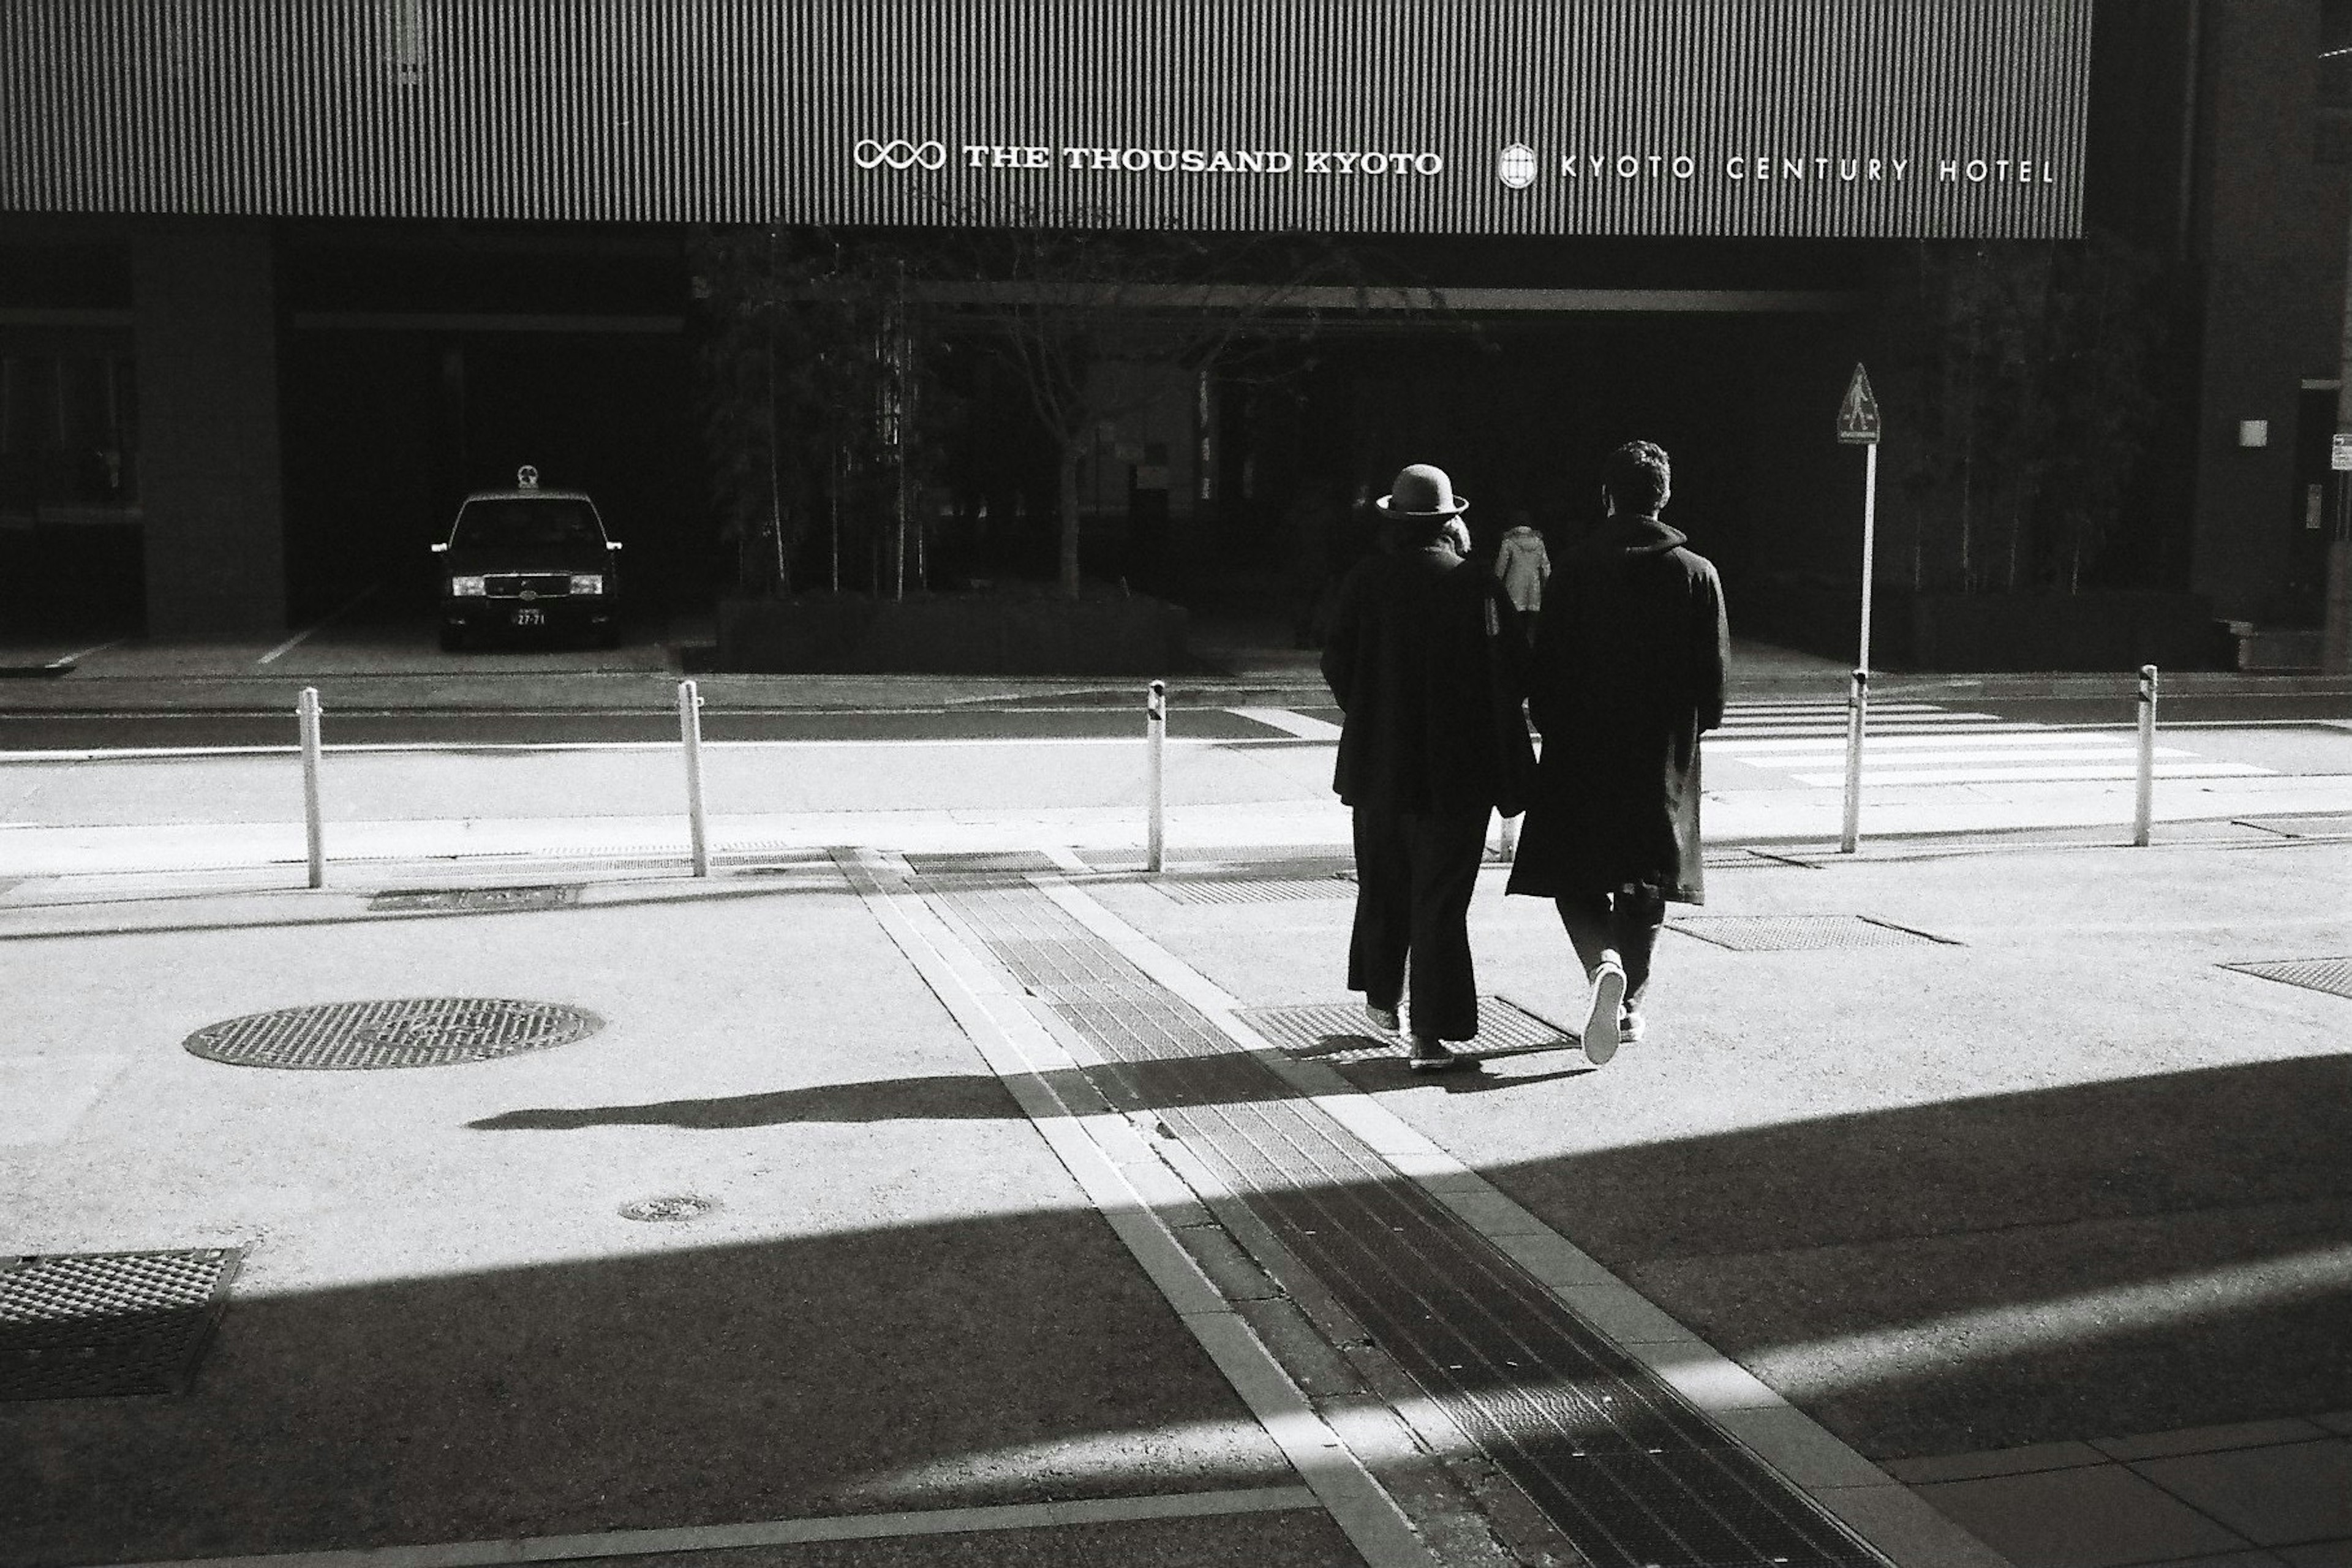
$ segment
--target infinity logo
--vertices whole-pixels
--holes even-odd
[[[854,156],[858,167],[866,169],[886,166],[894,170],[906,170],[917,167],[935,171],[944,167],[948,151],[942,142],[933,140],[918,143],[901,139],[882,142],[862,138],[855,146]]]

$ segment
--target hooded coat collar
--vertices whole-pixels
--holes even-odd
[[[1653,516],[1629,516],[1621,514],[1606,520],[1592,539],[1591,546],[1597,552],[1648,555],[1666,552],[1685,543],[1687,536]]]

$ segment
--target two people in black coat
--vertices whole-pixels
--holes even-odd
[[[1641,1010],[1666,901],[1701,902],[1699,735],[1720,723],[1728,659],[1727,626],[1717,572],[1657,516],[1672,492],[1669,458],[1655,445],[1634,441],[1610,454],[1603,466],[1603,523],[1556,564],[1531,656],[1525,653],[1489,574],[1464,571],[1456,521],[1466,507],[1441,469],[1409,467],[1378,508],[1398,533],[1391,551],[1364,562],[1342,587],[1323,669],[1346,716],[1334,788],[1354,810],[1359,894],[1349,973],[1375,1024],[1393,1031],[1410,966],[1412,1064],[1433,1070],[1465,1061],[1447,1045],[1476,1036],[1475,989],[1465,922],[1490,812],[1528,816],[1507,890],[1553,900],[1590,988],[1582,1047],[1596,1065],[1644,1029]],[[1531,779],[1522,697],[1546,742]]]

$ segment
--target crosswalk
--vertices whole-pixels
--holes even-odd
[[[1920,701],[1872,703],[1864,752],[1864,779],[1877,784],[2023,784],[2127,780],[2137,775],[2137,737],[2131,726],[2061,726],[2013,720]],[[1847,712],[1843,701],[1759,700],[1730,704],[1723,726],[1706,740],[1707,757],[1785,774],[1800,784],[1821,787],[1843,784]],[[2154,776],[2173,779],[2240,777],[2270,773],[2273,770],[2252,764],[2211,760],[2179,747],[2158,745],[2154,752]]]

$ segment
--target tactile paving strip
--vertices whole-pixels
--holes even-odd
[[[2330,837],[2352,836],[2352,813],[2314,816],[2238,818],[2235,825],[2255,828],[2290,838]]]
[[[579,884],[434,889],[398,889],[380,891],[368,900],[370,912],[487,912],[547,910],[576,905],[582,889]]]
[[[498,999],[421,998],[320,1005],[251,1015],[208,1026],[185,1038],[184,1047],[200,1058],[234,1065],[300,1069],[345,1070],[408,1068],[478,1061],[572,1044],[603,1028],[603,1019],[585,1009],[561,1004]]]
[[[1128,1109],[1147,1109],[1235,1190],[1429,1395],[1599,1568],[1727,1568],[1778,1563],[1787,1568],[1885,1568],[1882,1559],[1559,1301],[1543,1286],[1246,1053],[1199,1012],[1159,986],[1036,889],[948,880],[924,889],[1111,1062],[1106,1095]]]
[[[959,852],[909,853],[904,857],[909,867],[920,876],[992,873],[1052,872],[1058,869],[1053,858],[1040,852],[1031,851]]]
[[[1669,921],[1668,928],[1721,947],[1741,952],[1780,952],[1927,945],[1960,945],[1951,941],[1864,916],[1685,916]]]
[[[162,1252],[33,1256],[0,1260],[0,1400],[16,1401],[170,1394],[184,1391],[225,1303],[226,1289],[242,1255],[236,1248]]]
[[[1751,847],[1738,847],[1704,853],[1703,863],[1706,869],[1729,869],[1762,867],[1775,867],[1816,869],[1822,868],[1819,861],[1792,854],[1777,853]]]
[[[1150,884],[1172,901],[1182,905],[1254,904],[1299,900],[1328,900],[1353,899],[1357,889],[1353,879],[1334,876],[1307,879],[1223,878],[1160,878]]]
[[[2327,958],[2308,960],[2261,962],[2221,965],[2225,969],[2352,999],[2352,958]]]
[[[1343,1064],[1399,1055],[1401,1040],[1374,1032],[1358,1003],[1331,1003],[1240,1010],[1237,1016],[1254,1030],[1291,1055]],[[1472,1056],[1540,1050],[1576,1045],[1578,1035],[1550,1023],[1502,997],[1478,997],[1478,1036],[1460,1049]]]

